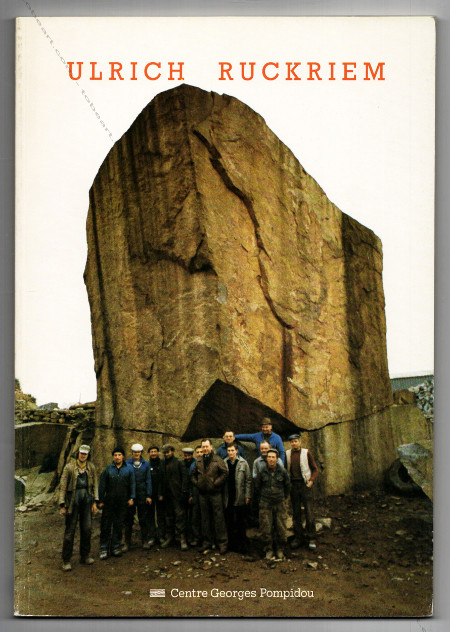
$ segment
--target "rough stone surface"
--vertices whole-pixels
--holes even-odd
[[[25,496],[25,481],[19,477],[15,476],[15,505],[23,503]]]
[[[421,442],[432,439],[433,427],[415,405],[393,405],[378,413],[353,421],[329,425],[321,429],[307,433],[303,442],[312,451],[319,468],[319,476],[317,480],[317,494],[321,496],[345,493],[355,490],[363,490],[371,488],[383,488],[385,473],[397,456],[397,446],[408,443]]]
[[[68,426],[49,423],[25,423],[15,426],[15,468],[29,468],[42,465],[45,460],[54,459],[57,461],[62,449],[67,435],[71,431]]]
[[[184,85],[156,96],[107,155],[92,185],[87,225],[88,253],[85,277],[90,303],[97,386],[96,423],[119,436],[122,430],[152,431],[190,440],[205,434],[220,436],[229,425],[241,432],[257,431],[263,415],[274,416],[274,430],[283,434],[297,427],[311,430],[381,411],[393,401],[387,368],[381,243],[374,234],[334,206],[285,145],[268,128],[262,118],[239,100]]]
[[[432,440],[418,442],[397,446],[397,452],[402,463],[415,483],[420,486],[426,495],[433,501],[433,444]]]
[[[29,394],[25,394],[21,389],[20,381],[16,377],[15,382],[15,424],[23,422],[23,416],[27,414],[30,411],[36,409],[36,400],[33,396]]]
[[[397,390],[393,392],[393,400],[395,404],[415,404],[416,398],[414,393],[407,389],[400,389],[402,390]]]
[[[45,409],[16,409],[16,425],[34,422],[43,422],[63,424],[90,423],[94,421],[95,414],[94,407],[85,408],[81,407],[72,408],[68,409],[55,409],[51,410]]]

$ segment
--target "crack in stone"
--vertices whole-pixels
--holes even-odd
[[[287,377],[287,381],[304,397],[307,399],[309,399],[309,395],[299,386],[293,381],[291,377]]]
[[[379,254],[381,254],[379,250],[375,244],[368,242],[368,241],[361,238],[359,240],[361,244],[365,244],[374,250]]]
[[[246,208],[254,227],[255,235],[258,247],[266,254],[269,259],[271,259],[264,245],[260,232],[260,227],[253,208],[253,205],[249,197],[238,187],[234,184],[225,167],[222,162],[222,156],[214,144],[210,143],[200,131],[194,129],[193,132],[197,137],[206,147],[211,157],[211,163],[221,178],[227,188],[241,200]]]
[[[185,271],[189,272],[188,266],[181,257],[177,257],[162,249],[152,248],[147,248],[147,262],[151,264],[156,263],[160,261],[168,261],[182,267]]]
[[[322,426],[312,429],[302,429],[309,434],[316,433],[330,426],[337,426],[340,424],[353,424],[356,422],[360,422],[371,417],[375,415],[381,414],[385,411],[392,407],[388,405],[373,410],[365,415],[358,416],[347,419],[338,420],[332,421],[327,422]]]
[[[206,253],[204,252],[206,244],[205,240],[205,236],[206,235],[202,234],[200,241],[197,246],[196,251],[189,263],[188,270],[192,275],[199,272],[209,272],[217,276],[212,263]]]
[[[275,308],[275,306],[268,289],[268,281],[266,272],[263,265],[261,261],[258,256],[259,270],[260,268],[260,274],[258,277],[258,281],[264,296],[267,302],[272,313],[276,319],[282,326],[284,328],[289,330],[293,329],[293,326],[288,324],[278,313]]]
[[[178,435],[168,435],[170,433],[151,430],[147,430],[140,428],[130,428],[120,428],[120,432],[141,433],[150,435],[154,435],[169,436],[178,437]],[[112,430],[111,426],[106,425],[102,424],[96,426],[96,430],[101,429]]]
[[[212,143],[197,129],[192,129],[195,135],[207,149],[211,158],[211,163],[227,188],[241,200],[246,208],[254,227],[255,236],[259,252],[263,251],[270,261],[271,259],[263,242],[260,232],[260,227],[254,211],[253,204],[250,198],[237,186],[233,182],[222,162],[222,157],[216,146]],[[258,277],[258,281],[269,308],[276,319],[285,329],[293,329],[293,326],[288,324],[278,313],[268,290],[268,278],[263,263],[258,254],[258,261],[260,273]]]

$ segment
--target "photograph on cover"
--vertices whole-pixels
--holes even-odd
[[[433,18],[40,18],[31,13],[16,22],[16,354],[15,381],[15,614],[87,617],[418,617],[432,615],[433,545],[433,336],[435,24]],[[83,607],[72,595],[83,586]]]

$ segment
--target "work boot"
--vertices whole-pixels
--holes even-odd
[[[63,563],[62,568],[63,571],[67,572],[72,570],[72,567],[70,562],[66,562],[68,563]]]
[[[131,548],[132,534],[132,530],[131,530],[127,527],[124,531],[124,542],[122,545],[121,549],[123,553],[124,553],[128,552]]]
[[[174,536],[172,535],[168,535],[161,544],[161,548],[167,548],[172,542],[174,538]]]
[[[93,558],[90,556],[89,556],[85,558],[81,558],[80,561],[81,564],[90,565],[94,564],[94,558]]]
[[[277,548],[276,553],[276,559],[281,559],[281,560],[285,559],[284,553],[282,549],[281,548]]]
[[[181,534],[180,537],[180,547],[182,551],[188,550],[188,546],[186,540],[186,538],[184,534]]]
[[[272,560],[274,556],[273,551],[272,549],[268,549],[266,552],[265,557],[268,560]]]
[[[205,551],[211,549],[212,547],[210,543],[206,541],[205,541],[199,545],[198,550],[203,551]]]

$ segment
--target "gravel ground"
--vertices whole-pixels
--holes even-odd
[[[60,554],[64,522],[57,509],[49,506],[22,513],[16,511],[15,594],[16,614],[41,616],[72,617],[408,617],[430,616],[432,610],[432,503],[425,497],[402,497],[372,492],[345,496],[337,496],[316,502],[316,518],[331,518],[331,529],[324,528],[317,536],[315,552],[303,549],[296,550],[284,561],[246,560],[242,555],[230,552],[223,556],[213,549],[205,555],[193,548],[183,553],[177,547],[144,551],[137,546],[138,534],[135,530],[136,545],[122,558],[98,560],[100,514],[94,520],[92,551],[96,561],[92,566],[81,566],[76,555],[72,561],[73,571],[62,573]],[[150,597],[150,589],[165,589],[165,597]],[[81,589],[83,609],[77,596]]]

